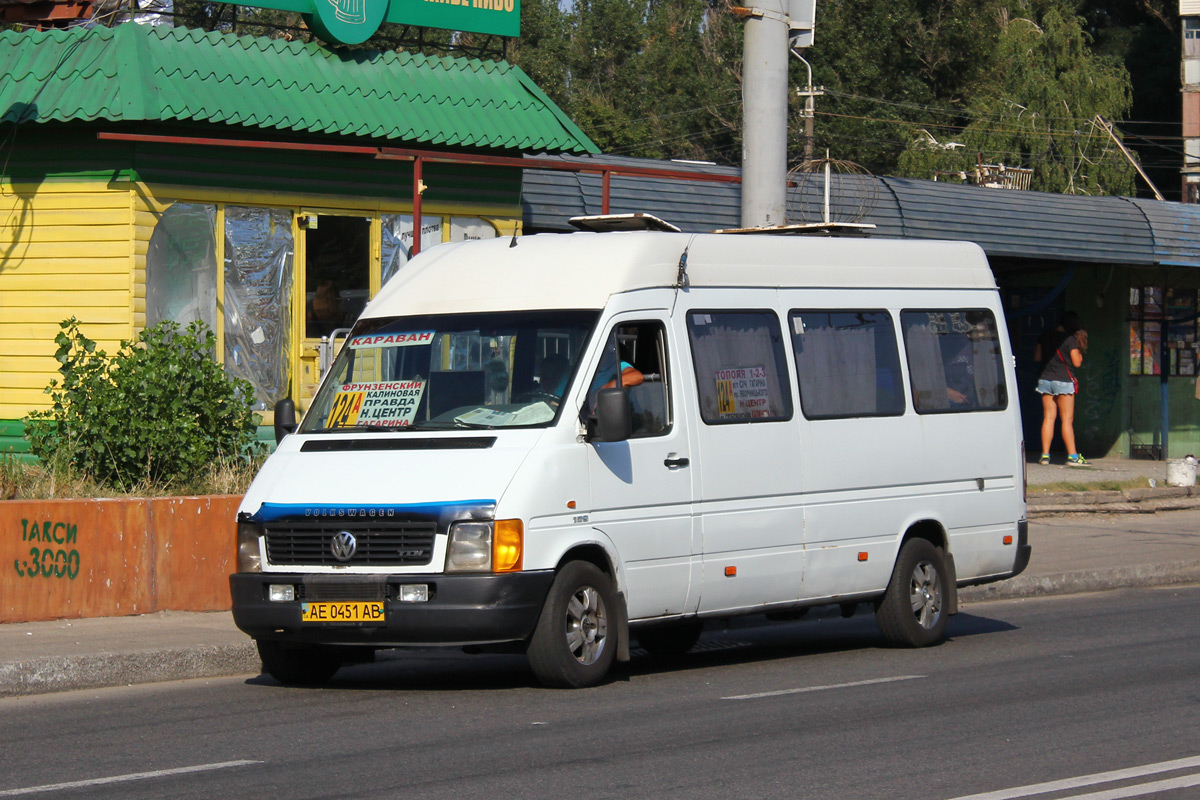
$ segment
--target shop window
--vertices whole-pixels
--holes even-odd
[[[781,421],[792,418],[792,405],[782,338],[778,317],[770,311],[715,311],[688,313],[688,323],[702,418],[708,424]]]
[[[801,310],[792,312],[789,316],[802,410],[806,418],[815,419],[902,415],[905,407],[898,350],[892,319],[888,312],[880,310]]]
[[[162,213],[151,237],[146,257],[146,323],[148,328],[169,319],[184,327],[195,321],[203,321],[210,330],[216,331],[217,289],[216,206],[208,204],[175,203]]]
[[[1130,375],[1161,375],[1165,366],[1168,375],[1195,375],[1197,368],[1198,331],[1197,324],[1197,291],[1193,289],[1165,289],[1155,286],[1131,287],[1130,294]],[[1163,364],[1162,344],[1165,331],[1167,348],[1167,363]]]
[[[946,413],[997,410],[1007,407],[1007,394],[996,322],[993,313],[985,309],[973,310],[911,310],[900,313],[915,408],[919,413]]]
[[[381,219],[381,285],[384,284],[410,260],[414,243],[413,228],[413,216],[404,214],[382,214]],[[422,250],[442,243],[443,220],[441,216],[425,216],[422,220],[421,240]]]
[[[449,241],[454,242],[495,238],[497,234],[496,227],[486,220],[476,217],[452,217],[451,220]]]
[[[228,372],[250,382],[255,391],[258,410],[270,409],[277,400],[288,396],[290,383],[289,359],[294,248],[291,210],[237,207],[229,206],[225,213],[224,317],[225,368]]]
[[[370,220],[356,217],[330,216],[305,216],[301,218],[305,241],[305,335],[310,338],[329,336],[336,330],[348,328],[358,318],[370,297]]]
[[[411,215],[397,214],[383,214],[381,218],[382,241],[381,246],[382,265],[381,274],[382,283],[386,283],[412,257],[413,237],[413,219]],[[451,242],[495,238],[498,234],[496,227],[490,222],[480,217],[449,217],[448,236],[444,233],[448,222],[441,216],[424,216],[422,220],[421,243],[422,251],[447,241]]]

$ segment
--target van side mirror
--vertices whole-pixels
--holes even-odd
[[[289,398],[284,398],[276,402],[274,409],[274,430],[276,443],[279,444],[285,436],[296,431],[297,425],[295,403]]]
[[[630,398],[627,389],[614,387],[615,388],[600,389],[597,394],[597,402],[594,431],[590,437],[590,441],[609,442],[626,441],[632,435],[632,414]]]

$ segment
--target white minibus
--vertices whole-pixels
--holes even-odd
[[[381,648],[440,645],[525,652],[538,681],[557,688],[595,685],[636,646],[653,655],[683,654],[697,642],[704,621],[754,613],[792,619],[812,606],[872,604],[884,642],[905,647],[938,644],[957,608],[957,587],[1011,578],[1028,564],[1023,447],[1012,354],[994,277],[979,246],[961,242],[633,231],[560,234],[439,245],[406,264],[365,308],[295,431],[288,434],[286,402],[278,408],[279,442],[246,494],[237,519],[238,572],[230,577],[234,619],[257,642],[265,671],[283,683],[324,683],[343,665],[368,660]]]

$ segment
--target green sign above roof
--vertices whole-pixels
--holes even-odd
[[[519,36],[520,0],[252,0],[248,3],[237,0],[236,5],[300,12],[309,26],[322,40],[337,44],[359,44],[372,36],[383,22],[513,37]],[[216,0],[232,3],[236,0]]]
[[[209,123],[312,135],[337,135],[395,146],[440,146],[514,152],[598,153],[598,147],[516,66],[503,62],[458,58],[439,58],[406,52],[338,51],[315,44],[128,23],[113,28],[99,27],[40,32],[7,30],[0,33],[0,123],[87,121],[144,121]]]

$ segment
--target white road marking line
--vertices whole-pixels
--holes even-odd
[[[1062,799],[1064,800],[1118,800],[1182,788],[1200,785],[1200,775],[1192,775],[1144,784],[1080,795],[1073,795]]]
[[[1180,759],[1067,779],[954,798],[951,800],[1012,800],[1046,793],[1078,788],[1127,779],[1140,777],[1200,766],[1200,756]],[[1135,796],[1130,794],[1118,794],[1113,797]]]
[[[820,691],[887,683],[925,678],[925,675],[906,675],[867,680],[831,685],[797,688],[723,697],[722,700],[743,700]]]
[[[265,763],[261,761],[247,760],[234,761],[200,765],[115,776],[17,789],[0,790],[0,797],[8,797],[119,783],[216,770],[248,765]]]

